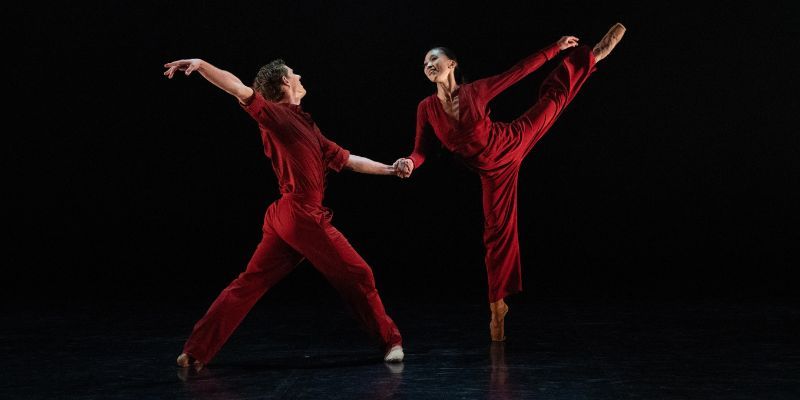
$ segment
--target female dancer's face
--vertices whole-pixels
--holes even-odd
[[[447,82],[450,75],[453,74],[456,66],[457,65],[455,61],[449,58],[439,49],[433,49],[426,54],[423,65],[423,72],[430,81],[435,83],[442,82]]]

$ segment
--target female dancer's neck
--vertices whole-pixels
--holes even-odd
[[[437,83],[437,96],[443,100],[450,101],[457,95],[457,91],[459,87],[455,80],[453,76],[450,76],[447,82],[441,82]]]

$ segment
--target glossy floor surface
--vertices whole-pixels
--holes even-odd
[[[6,311],[2,337],[3,369],[0,398],[17,399],[85,398],[108,399],[650,399],[800,399],[800,305],[787,301],[711,302],[688,304],[626,301],[597,304],[572,301],[512,302],[507,319],[507,343],[488,343],[488,309],[482,304],[402,304],[389,308],[405,338],[406,362],[389,366],[339,304],[329,302],[286,305],[262,299],[214,361],[199,373],[175,367],[174,361],[194,321],[202,315],[208,302],[190,305],[160,304],[35,307]]]

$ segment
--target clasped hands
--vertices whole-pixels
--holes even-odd
[[[414,162],[409,158],[401,158],[394,162],[392,166],[395,172],[395,175],[401,178],[409,178],[414,168]]]

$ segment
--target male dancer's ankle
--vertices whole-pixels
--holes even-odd
[[[205,366],[202,362],[196,359],[189,354],[185,353],[181,353],[178,357],[176,361],[177,365],[182,368],[187,368],[192,367],[194,370],[199,372]]]

